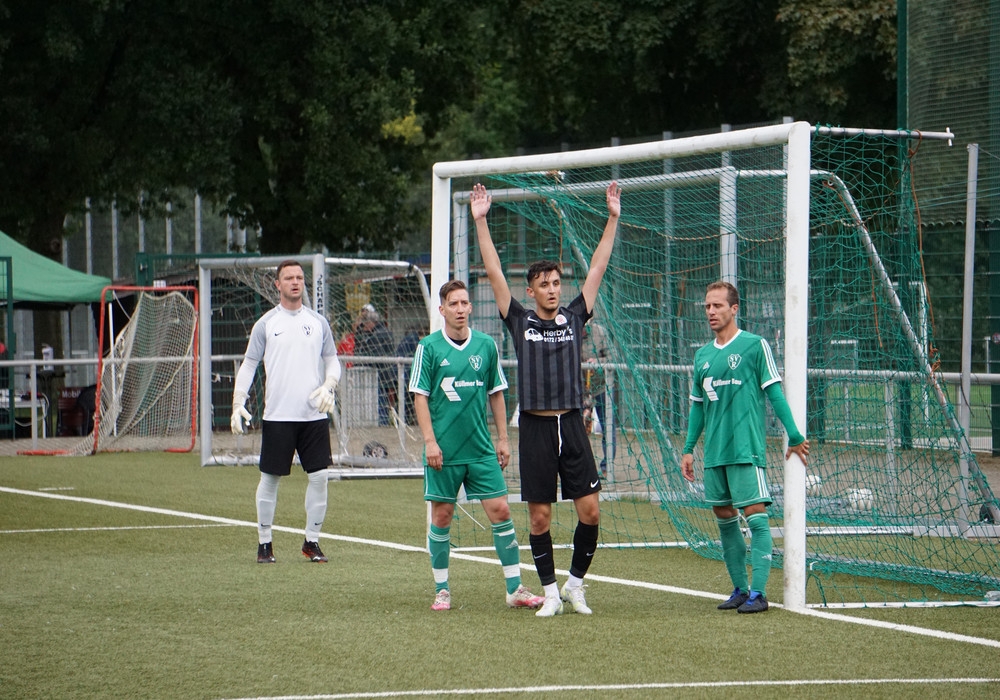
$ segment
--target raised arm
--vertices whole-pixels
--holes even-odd
[[[621,190],[616,181],[612,181],[606,191],[607,208],[609,216],[601,239],[591,259],[590,266],[582,291],[588,311],[592,311],[596,302],[598,292],[612,252],[616,235],[621,209],[620,200]]]
[[[486,220],[486,216],[491,206],[491,198],[484,185],[477,183],[473,188],[470,200],[470,206],[475,224],[480,251],[499,311],[502,317],[506,318],[510,305],[511,293],[502,268],[499,256],[492,240]]]

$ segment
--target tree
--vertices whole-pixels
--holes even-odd
[[[787,36],[787,82],[780,95],[773,95],[775,103],[783,105],[791,113],[813,122],[884,128],[896,128],[896,65],[897,31],[896,0],[784,0],[779,8],[777,19]]]
[[[375,0],[363,4],[335,0],[176,0],[163,4],[131,0],[0,0],[0,227],[41,252],[56,253],[65,218],[89,196],[98,203],[117,200],[120,209],[161,206],[177,188],[189,188],[219,202],[245,225],[263,227],[262,249],[267,253],[298,252],[306,242],[336,251],[388,250],[406,236],[426,236],[429,220],[424,187],[434,160],[510,154],[516,148],[558,148],[561,143],[606,143],[611,136],[635,137],[791,116],[823,123],[885,124],[894,104],[894,6],[887,0],[652,0],[623,4],[573,0],[504,0],[472,6],[452,0]]]
[[[338,250],[388,246],[395,238],[394,208],[405,195],[407,150],[413,147],[381,132],[383,125],[409,113],[413,99],[412,76],[404,70],[392,70],[392,54],[402,41],[388,12],[378,4],[288,0],[270,3],[235,0],[146,3],[123,0],[85,0],[73,3],[3,0],[0,6],[0,121],[5,131],[0,143],[0,227],[39,250],[55,253],[66,213],[80,207],[85,197],[129,207],[141,194],[150,208],[169,199],[175,187],[189,187],[227,203],[228,210],[247,225],[260,225],[267,231],[262,244],[266,252],[297,252],[308,239]]]

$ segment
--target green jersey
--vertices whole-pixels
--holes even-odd
[[[409,382],[409,391],[427,396],[435,438],[442,452],[444,465],[466,465],[484,462],[495,464],[497,459],[489,428],[487,408],[489,396],[508,387],[499,359],[499,351],[493,338],[474,329],[464,344],[458,345],[445,334],[442,329],[428,335],[419,342],[415,354]]]
[[[740,330],[724,347],[712,342],[699,349],[695,355],[691,400],[703,403],[705,427],[703,464],[706,468],[745,464],[766,467],[765,388],[781,379],[769,345],[762,337]]]

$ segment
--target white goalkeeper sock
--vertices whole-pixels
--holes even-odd
[[[322,469],[308,474],[308,483],[305,496],[306,525],[305,532],[305,539],[312,542],[318,542],[320,533],[327,510],[328,490],[328,479],[326,470]]]
[[[258,524],[258,536],[260,545],[272,541],[272,527],[274,518],[279,481],[280,477],[262,472],[256,495],[256,500]]]

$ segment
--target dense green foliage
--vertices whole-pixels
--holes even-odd
[[[804,2],[800,0],[655,0],[626,4],[552,0],[505,0],[477,7],[449,0],[386,0],[364,3],[323,0],[141,2],[137,0],[0,0],[0,229],[50,254],[57,249],[64,218],[85,200],[156,210],[178,188],[190,188],[225,205],[246,226],[262,226],[264,252],[297,252],[306,241],[326,245],[332,251],[385,250],[414,235],[427,236],[425,177],[434,160],[597,142],[780,118],[785,115],[825,123],[894,126],[895,4],[882,0]]]

